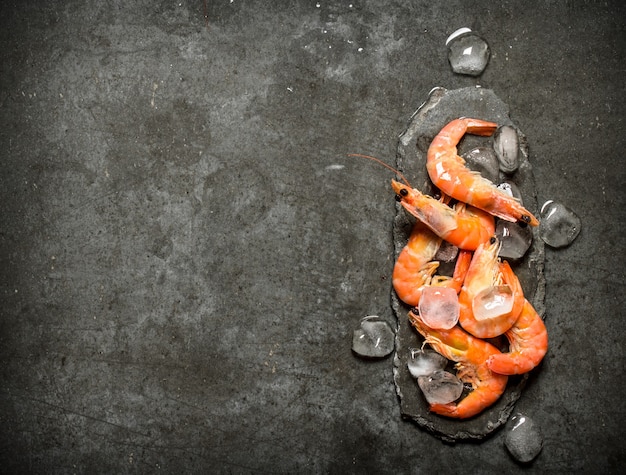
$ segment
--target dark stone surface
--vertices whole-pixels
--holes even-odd
[[[390,305],[395,207],[386,170],[345,154],[366,153],[394,162],[398,135],[434,85],[451,90],[478,85],[493,90],[509,107],[511,119],[527,137],[539,202],[554,198],[578,212],[584,226],[576,241],[566,249],[545,249],[546,319],[551,347],[540,369],[531,375],[515,409],[532,417],[544,433],[544,446],[531,469],[551,473],[618,473],[626,460],[623,386],[614,378],[624,373],[623,324],[624,294],[624,219],[625,15],[624,2],[310,1],[210,1],[196,1],[7,0],[0,3],[0,463],[4,473],[458,473],[521,473],[503,446],[503,430],[478,444],[447,445],[401,416],[392,376],[393,358],[365,362],[351,353],[352,332],[364,315],[377,314],[392,325],[396,320]],[[452,74],[447,60],[446,37],[462,25],[479,32],[490,45],[491,60],[479,79]]]
[[[471,87],[449,91],[440,87],[431,90],[427,99],[413,115],[406,129],[400,136],[398,142],[397,167],[415,188],[432,195],[436,190],[426,171],[426,154],[432,140],[447,123],[458,117],[469,117],[496,122],[500,125],[514,126],[510,119],[508,106],[489,89]],[[415,421],[427,430],[447,441],[484,438],[506,422],[529,376],[510,377],[507,389],[498,402],[477,416],[466,420],[451,420],[429,412],[428,405],[418,388],[406,365],[411,348],[421,348],[423,339],[407,321],[407,314],[410,308],[398,299],[394,292],[392,296],[392,304],[398,320],[398,326],[394,364],[394,378],[401,403],[402,415]],[[544,263],[544,246],[535,227],[533,243],[525,255],[517,262],[510,262],[521,283],[526,297],[541,315],[544,310],[545,282],[543,273]],[[520,141],[520,168],[512,175],[501,175],[501,180],[509,179],[518,186],[527,209],[537,216],[537,201],[534,177],[528,155],[527,138],[518,130]],[[394,222],[394,243],[397,256],[405,245],[415,220],[398,204],[396,218]],[[491,146],[494,137],[479,137],[468,134],[459,142],[458,151],[460,155],[478,146]],[[438,273],[452,276],[452,262],[447,269],[442,265]]]

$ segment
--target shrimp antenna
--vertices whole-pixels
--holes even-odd
[[[390,165],[386,163],[380,159],[371,156],[360,154],[347,154],[347,156],[354,157],[358,157],[368,159],[373,161],[392,171],[398,175],[407,186],[412,187],[408,181],[405,177],[401,172]]]

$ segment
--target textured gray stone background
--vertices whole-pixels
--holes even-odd
[[[401,417],[392,377],[392,357],[375,363],[357,359],[350,351],[352,332],[362,316],[375,313],[395,324],[390,302],[395,205],[386,170],[346,153],[368,153],[394,163],[398,136],[434,85],[454,89],[480,84],[493,90],[509,106],[511,119],[527,137],[540,201],[561,200],[581,215],[584,228],[573,246],[557,251],[546,249],[546,317],[551,349],[515,407],[537,421],[547,440],[532,468],[538,472],[616,472],[626,460],[624,445],[624,222],[625,10],[622,2],[310,1],[258,2],[234,0],[208,1],[188,1],[6,1],[0,7],[0,369],[0,465],[6,473],[284,472],[423,473],[431,472],[514,473],[521,470],[504,450],[502,430],[481,444],[447,445]],[[445,38],[462,25],[475,29],[491,44],[491,63],[479,79],[453,75],[446,60]]]

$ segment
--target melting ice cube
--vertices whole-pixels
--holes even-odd
[[[493,143],[493,147],[498,158],[500,170],[506,173],[513,173],[519,166],[519,140],[517,132],[514,127],[505,125],[498,128],[494,134]]]
[[[446,44],[448,47],[448,58],[452,69],[455,73],[473,76],[478,76],[483,72],[489,60],[490,52],[488,44],[479,36],[468,28],[463,28],[456,31],[448,37]]]
[[[418,378],[418,384],[429,404],[437,403],[442,404],[446,404],[454,401],[460,397],[463,391],[463,383],[454,374],[439,369],[428,376],[422,376]]]
[[[501,248],[499,252],[499,257],[510,259],[520,259],[527,251],[532,243],[533,235],[531,228],[528,226],[502,220],[498,220],[496,226],[495,235],[501,243]]]
[[[508,450],[516,460],[523,463],[527,463],[533,460],[541,451],[543,444],[543,436],[539,427],[532,419],[522,414],[517,413],[507,422],[506,429],[507,430],[504,442]]]
[[[540,235],[544,242],[550,246],[555,248],[567,246],[572,243],[579,233],[581,229],[581,220],[571,209],[560,203],[550,200],[542,205],[541,212]]]
[[[488,147],[477,147],[462,155],[462,157],[466,162],[467,167],[472,170],[478,172],[485,178],[495,183],[499,182],[499,162],[494,150]]]
[[[460,312],[460,307],[457,294],[455,290],[451,288],[441,287],[426,287],[422,292],[418,307],[420,316],[424,323],[431,328],[436,329],[449,329],[455,326],[458,321]]]
[[[444,369],[448,360],[443,356],[433,350],[416,350],[412,349],[410,352],[410,356],[407,362],[407,366],[411,374],[415,379],[423,376],[428,376],[436,371]]]
[[[507,285],[502,285],[498,286],[494,286],[484,289],[475,296],[472,303],[472,308],[475,320],[481,321],[497,317],[511,312],[513,307],[514,297],[511,288]]]
[[[352,350],[356,353],[362,356],[372,358],[380,358],[386,356],[392,352],[394,348],[394,333],[389,324],[378,316],[372,315],[363,318],[360,323],[360,328],[354,330],[353,337]]]

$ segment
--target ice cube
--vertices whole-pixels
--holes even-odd
[[[522,196],[518,186],[513,182],[509,180],[505,180],[505,181],[499,184],[497,187],[509,195],[519,200],[520,204],[523,204]]]
[[[409,358],[407,361],[407,366],[411,374],[414,378],[418,378],[422,376],[427,376],[438,370],[444,369],[448,360],[443,356],[433,350],[425,350],[421,349],[419,350],[411,349]]]
[[[466,162],[467,167],[472,170],[478,172],[485,178],[495,183],[499,182],[499,162],[495,152],[491,147],[477,147],[465,153],[461,156]]]
[[[456,31],[450,36],[446,42],[448,49],[448,59],[452,69],[455,73],[473,76],[478,76],[483,72],[489,60],[490,54],[489,46],[480,36],[473,32],[468,28],[464,28]]]
[[[581,220],[571,209],[560,203],[550,200],[545,202],[541,209],[540,235],[544,242],[550,246],[556,248],[567,246],[572,243],[579,233],[581,229]]]
[[[543,436],[539,427],[532,419],[518,412],[507,422],[504,443],[507,449],[516,460],[523,463],[531,462],[541,451],[543,444]]]
[[[360,323],[360,328],[354,330],[353,337],[352,350],[358,355],[370,358],[381,358],[390,354],[394,348],[394,340],[395,336],[393,331],[388,323],[377,316],[371,315],[363,318]]]
[[[493,147],[499,162],[500,171],[501,170],[506,173],[511,173],[517,170],[519,166],[519,138],[516,129],[513,127],[505,125],[498,128],[495,133],[493,139]]]
[[[454,401],[460,397],[463,391],[463,384],[456,375],[442,370],[438,370],[427,376],[422,376],[418,378],[418,384],[429,404],[446,404]]]
[[[519,259],[524,256],[532,243],[533,235],[531,228],[523,223],[523,225],[516,223],[502,220],[498,220],[496,227],[495,234],[497,238],[501,243],[501,248],[499,252],[499,257],[510,259]]]
[[[475,319],[479,321],[486,320],[510,313],[513,307],[514,297],[511,288],[507,285],[500,285],[486,288],[479,292],[474,298],[472,302],[472,310]]]
[[[445,287],[426,287],[422,292],[418,307],[420,316],[423,322],[432,329],[449,329],[455,326],[458,321],[460,312],[460,307],[457,294],[454,289]]]

